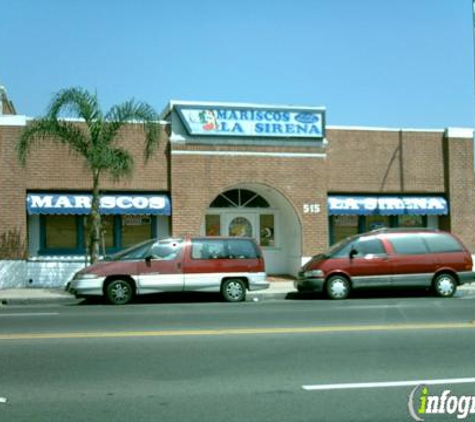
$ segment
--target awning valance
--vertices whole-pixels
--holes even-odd
[[[448,204],[444,197],[436,196],[328,196],[328,210],[330,215],[400,215],[404,214],[429,215],[448,215]]]
[[[156,215],[171,215],[171,206],[169,196],[162,194],[106,194],[101,196],[100,201],[100,210],[101,214]],[[26,198],[27,206],[27,210],[29,214],[75,214],[86,215],[90,213],[92,198],[90,194],[37,193],[28,193]]]

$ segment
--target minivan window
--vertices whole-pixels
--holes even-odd
[[[445,233],[428,233],[423,235],[425,239],[430,252],[435,253],[454,252],[458,252],[463,251],[463,247],[457,240],[457,239],[450,235]]]
[[[153,259],[164,260],[173,260],[179,257],[181,251],[183,247],[183,243],[174,240],[172,241],[166,240],[168,241],[158,241],[154,243],[147,254],[147,256]]]
[[[232,258],[250,259],[254,259],[258,258],[257,248],[255,246],[251,241],[243,239],[230,239],[232,240],[227,240],[229,257]]]
[[[192,242],[192,251],[191,253],[192,259],[206,260],[211,259],[220,259],[227,258],[227,254],[225,250],[225,245],[224,241],[220,240],[204,239],[194,239]]]
[[[357,251],[357,257],[360,257],[368,255],[382,255],[386,254],[384,247],[380,239],[376,238],[362,238],[353,244],[353,248]]]
[[[193,239],[191,255],[192,259],[202,260],[213,259],[252,259],[261,258],[258,250],[253,242],[247,239],[228,239],[224,240],[214,239]]]
[[[392,245],[394,250],[396,254],[411,255],[424,254],[428,253],[428,250],[422,237],[423,236],[412,234],[394,234],[388,236],[388,239]]]

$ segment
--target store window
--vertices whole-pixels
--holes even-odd
[[[221,233],[221,220],[220,215],[212,214],[208,214],[205,218],[205,232],[206,236],[219,236]]]
[[[50,249],[76,249],[78,233],[77,216],[71,215],[49,216],[50,215],[44,217],[45,236],[44,241],[45,248]]]
[[[415,215],[405,214],[403,215],[393,215],[389,216],[381,215],[336,215],[330,216],[330,244],[334,244],[350,236],[383,228],[423,228],[428,226],[428,219],[427,215]]]
[[[88,226],[88,216],[77,215],[43,215],[40,219],[40,229],[41,245],[39,253],[42,255],[55,254],[84,254],[87,242]],[[156,232],[157,221],[155,216],[133,215],[101,215],[102,227],[100,246],[101,252],[112,253],[153,237]]]
[[[151,237],[152,229],[152,216],[139,216],[128,215],[126,216],[122,216],[121,221],[121,233],[122,247],[128,247],[148,239]]]
[[[356,235],[358,232],[358,216],[354,215],[343,215],[339,216],[333,216],[331,221],[333,230],[334,238],[333,243],[336,243],[350,236]]]
[[[260,245],[263,246],[271,247],[275,246],[275,223],[273,214],[260,214]]]

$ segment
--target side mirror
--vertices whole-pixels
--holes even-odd
[[[350,251],[349,256],[350,259],[353,259],[358,253],[359,252],[355,249],[353,247]]]

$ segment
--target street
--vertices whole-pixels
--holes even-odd
[[[30,306],[0,307],[0,421],[260,421],[412,421],[408,408],[408,397],[419,380],[443,380],[441,385],[430,387],[435,394],[449,388],[453,394],[475,395],[475,298],[469,295],[447,300],[424,296],[395,295],[337,301],[317,299],[273,300],[232,304],[219,302],[177,301],[116,306],[93,304],[66,306]],[[457,420],[456,414],[448,415],[425,415],[425,420]]]

